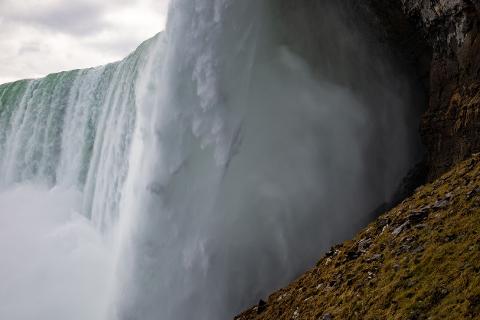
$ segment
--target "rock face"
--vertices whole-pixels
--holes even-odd
[[[385,17],[385,24],[390,26],[389,33],[392,41],[411,48],[415,60],[417,70],[428,73],[425,83],[429,99],[427,108],[421,123],[421,133],[427,152],[430,180],[445,172],[454,164],[480,150],[480,7],[480,2],[476,0],[416,0],[382,1],[369,1],[380,18]],[[403,17],[397,17],[399,9],[403,12]],[[403,35],[403,41],[397,42]]]
[[[270,320],[371,319],[480,319],[480,313],[480,155],[475,155],[468,160],[462,162],[434,182],[417,189],[416,193],[395,208],[384,214],[357,235],[354,239],[333,247],[314,267],[288,286],[270,295],[267,300],[237,316],[236,320]]]

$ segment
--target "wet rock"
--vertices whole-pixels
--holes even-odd
[[[293,316],[292,318],[295,319],[299,319],[300,314],[298,308],[294,311]]]
[[[444,240],[446,243],[449,242],[454,241],[457,237],[457,235],[453,234],[449,234],[451,235],[447,235],[444,239]]]
[[[331,257],[335,256],[339,252],[336,247],[331,247],[329,251],[324,255],[327,257]]]
[[[418,224],[414,226],[416,227],[414,228],[421,229],[428,227],[428,225],[426,224]]]
[[[429,292],[430,298],[426,299],[426,303],[427,303],[426,307],[430,309],[437,305],[448,295],[448,291],[446,288],[442,287],[435,287],[434,289]],[[425,309],[425,306],[424,308],[421,309]]]
[[[409,223],[409,221],[404,222],[402,225],[401,225],[392,231],[392,235],[396,237],[397,236],[404,230],[408,227]]]
[[[372,240],[371,238],[367,238],[359,241],[358,246],[358,251],[362,252],[362,253],[366,252],[371,245],[372,244]]]
[[[413,287],[416,283],[417,282],[413,279],[407,279],[406,283],[405,281],[405,286],[408,288]]]
[[[382,259],[383,259],[383,255],[378,253],[379,254],[375,254],[371,257],[367,259],[366,258],[366,262],[370,263],[371,262],[378,261]]]
[[[444,207],[448,206],[449,203],[450,202],[444,199],[442,200],[437,200],[433,206],[433,208],[438,209],[444,208]]]
[[[332,246],[329,251],[325,253],[325,257],[330,257],[334,256],[335,252],[334,248]]]
[[[428,217],[428,211],[426,210],[421,210],[417,211],[414,211],[408,218],[410,223],[415,224],[417,224],[424,220]]]
[[[320,318],[317,319],[320,320],[333,320],[333,316],[329,313],[327,313],[323,314]]]
[[[377,224],[379,228],[380,229],[384,228],[386,225],[387,227],[390,222],[388,218],[380,218],[377,223]]]
[[[420,253],[424,251],[424,247],[421,245],[417,247],[411,252],[415,254],[416,254]]]
[[[428,205],[426,205],[420,208],[419,211],[427,211],[431,209],[432,207],[430,204]]]
[[[412,248],[413,247],[408,244],[402,244],[397,251],[396,254],[399,255],[406,253],[411,251]]]
[[[467,199],[469,200],[478,195],[479,193],[480,195],[480,188],[475,188],[477,189],[472,190],[467,193]]]
[[[346,257],[347,261],[349,261],[357,259],[360,255],[360,253],[356,251],[349,251],[348,253],[347,251]]]
[[[267,303],[263,300],[261,298],[257,305],[257,314],[260,314],[264,312],[267,308]]]
[[[283,293],[285,294],[281,294],[277,299],[277,303],[278,302],[289,297],[291,295],[288,293]]]
[[[469,305],[468,308],[468,311],[470,316],[475,316],[480,314],[480,295],[475,295],[468,298]]]

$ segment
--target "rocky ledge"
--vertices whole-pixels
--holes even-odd
[[[432,183],[417,189],[414,195],[383,215],[358,234],[356,238],[331,248],[312,270],[307,272],[287,287],[276,292],[234,319],[239,320],[253,320],[310,319],[314,320],[353,319],[480,319],[480,155],[476,154],[468,160],[461,163]]]

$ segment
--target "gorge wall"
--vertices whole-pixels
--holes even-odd
[[[428,176],[430,180],[439,176],[454,164],[466,158],[473,153],[480,151],[480,38],[479,34],[480,22],[480,5],[479,1],[459,0],[441,0],[433,1],[417,0],[385,1],[370,0],[364,4],[375,19],[371,19],[383,29],[383,36],[398,52],[400,56],[407,59],[417,72],[424,85],[429,100],[422,119],[420,131],[427,151]]]

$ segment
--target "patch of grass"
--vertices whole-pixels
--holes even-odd
[[[333,247],[315,266],[287,287],[272,294],[269,298],[263,312],[259,313],[253,308],[236,317],[237,320],[263,319],[275,320],[291,319],[379,319],[480,319],[480,155],[474,155],[432,183],[419,188],[412,197],[408,198],[395,208],[384,214],[358,234],[356,238]]]

